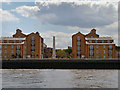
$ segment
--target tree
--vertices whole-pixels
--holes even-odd
[[[72,52],[72,49],[70,48],[68,49],[66,49],[65,52],[69,54],[73,53]]]
[[[58,50],[56,53],[56,57],[59,58],[66,58],[67,57],[66,52],[62,50]]]

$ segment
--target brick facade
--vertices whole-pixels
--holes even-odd
[[[34,33],[31,33],[27,35],[23,34],[21,30],[19,29],[17,29],[16,32],[17,33],[12,36],[14,37],[1,37],[0,40],[0,46],[2,59],[18,58],[28,58],[26,57],[33,58],[43,58],[43,39],[39,34],[38,32]]]
[[[98,36],[100,35],[96,34],[96,30],[94,29],[92,29],[91,32],[86,35],[83,34],[79,32],[78,33],[73,35],[72,38],[72,53],[74,58],[116,58],[116,53],[114,41],[111,37],[100,37]]]

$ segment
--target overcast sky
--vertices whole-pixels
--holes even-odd
[[[118,42],[118,3],[116,2],[102,2],[99,0],[91,2],[87,2],[87,1],[82,2],[77,0],[74,0],[77,2],[57,2],[53,1],[49,2],[45,2],[43,1],[39,2],[33,1],[35,2],[12,2],[2,3],[2,8],[0,8],[0,15],[2,15],[0,19],[0,23],[2,23],[2,36],[10,36],[15,33],[17,28],[21,29],[23,32],[27,34],[33,32],[37,32],[37,30],[44,39],[44,41],[48,46],[52,47],[52,37],[55,36],[56,36],[56,47],[59,48],[67,48],[67,46],[72,46],[72,35],[78,32],[79,31],[84,34],[89,33],[92,28],[95,28],[100,36],[112,36],[115,40],[116,45]]]

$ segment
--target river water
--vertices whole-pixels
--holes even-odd
[[[88,70],[78,69],[80,70],[76,69],[69,70],[67,69],[64,70],[60,69],[5,69],[3,70],[2,71],[2,88],[118,88],[118,70],[96,70],[92,69]]]

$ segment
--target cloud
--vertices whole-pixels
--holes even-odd
[[[19,13],[23,16],[26,17],[31,17],[35,18],[37,13],[40,9],[36,6],[19,6],[21,7],[17,7],[16,9],[10,10],[18,13]]]
[[[116,15],[117,17],[117,12],[116,3],[109,3],[105,2],[101,4],[96,2],[83,3],[73,2],[69,3],[65,2],[61,2],[59,5],[57,2],[51,3],[52,4],[41,2],[43,3],[36,4],[36,6],[22,6],[15,8],[17,9],[11,10],[20,14],[25,17],[35,18],[39,20],[41,23],[46,24],[60,25],[65,26],[75,26],[83,28],[90,28],[95,27],[108,25],[116,21],[117,20]]]
[[[19,18],[18,18],[9,12],[10,11],[0,9],[0,21],[2,22],[15,21],[19,21]]]
[[[69,45],[71,46],[72,38],[72,34],[68,33],[60,32],[50,31],[52,30],[41,33],[41,35],[44,39],[44,41],[48,46],[49,47],[53,47],[53,36],[55,36],[56,49],[57,48],[63,48],[61,49],[67,48],[68,44]]]
[[[80,30],[88,32],[92,29],[90,28],[83,28],[76,26],[68,26],[69,31],[70,30],[74,30],[79,31]]]
[[[118,46],[118,33],[119,35],[118,30],[118,22],[115,22],[109,25],[107,25],[103,27],[99,27],[97,28],[97,32],[102,36],[108,36],[106,35],[111,36],[112,36],[115,41],[115,42]]]

